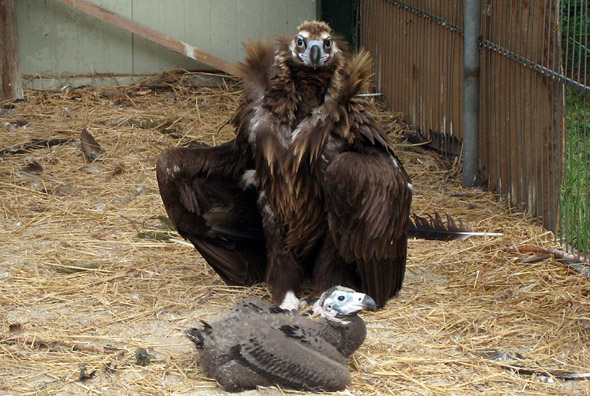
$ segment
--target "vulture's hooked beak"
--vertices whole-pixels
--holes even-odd
[[[323,65],[329,58],[329,54],[325,53],[324,48],[323,42],[314,40],[309,42],[305,51],[302,55],[301,58],[306,64],[311,66],[315,69],[319,66]]]
[[[310,47],[310,60],[312,65],[314,69],[319,65],[321,57],[321,47],[318,45],[314,45]]]

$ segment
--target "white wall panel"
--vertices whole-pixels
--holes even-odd
[[[21,56],[21,69],[24,74],[62,75],[67,74],[117,73],[136,74],[152,73],[179,68],[194,70],[210,69],[204,65],[69,7],[56,0],[16,0],[17,18]],[[261,37],[270,37],[280,34],[292,34],[302,21],[314,19],[316,15],[316,0],[91,0],[96,4],[130,18],[151,28],[195,46],[229,62],[239,62],[245,54],[240,43],[247,39],[257,40]]]

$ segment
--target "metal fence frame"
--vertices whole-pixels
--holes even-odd
[[[471,187],[477,176],[514,206],[542,222],[568,249],[588,252],[590,236],[590,197],[587,189],[590,164],[586,151],[590,139],[586,121],[590,92],[587,61],[590,57],[589,22],[583,19],[582,12],[588,14],[588,0],[568,0],[582,21],[575,37],[579,42],[571,42],[569,30],[562,36],[566,0],[458,0],[441,2],[437,0],[358,0],[360,45],[374,53],[376,89],[385,94],[388,105],[406,115],[406,120],[443,153],[462,156],[464,168],[464,184]],[[587,172],[576,177],[569,174],[567,161],[578,156]],[[572,115],[569,101],[572,92],[579,96],[582,111]],[[562,203],[564,191],[572,188],[579,199],[574,204]],[[588,50],[588,57],[570,62],[568,56],[578,54]],[[583,123],[573,125],[571,117],[583,117]],[[462,149],[459,153],[453,147],[458,142]],[[571,131],[575,131],[577,141],[572,141]],[[563,67],[578,62],[577,68]]]

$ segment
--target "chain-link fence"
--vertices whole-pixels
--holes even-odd
[[[590,19],[587,0],[461,0],[449,1],[427,0],[359,0],[359,43],[374,54],[377,87],[392,108],[405,114],[408,122],[416,127],[417,135],[445,155],[468,157],[466,140],[474,133],[478,138],[477,163],[478,179],[505,197],[507,202],[541,221],[570,249],[587,253],[590,242],[590,195],[588,191],[590,160],[587,153],[590,131],[590,90],[588,78]],[[465,29],[465,21],[478,20],[479,61],[476,69],[464,64]],[[475,102],[479,103],[476,130],[464,123],[465,109]],[[477,74],[479,92],[475,98],[464,96],[463,83]],[[466,5],[477,6],[477,14],[465,16]]]

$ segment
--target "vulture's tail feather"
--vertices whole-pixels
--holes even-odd
[[[408,224],[408,236],[424,239],[433,240],[464,240],[472,236],[501,236],[501,233],[496,233],[474,232],[464,226],[460,220],[458,224],[448,215],[446,215],[446,225],[443,221],[439,213],[435,212],[434,215],[426,214],[427,218],[412,214]]]

